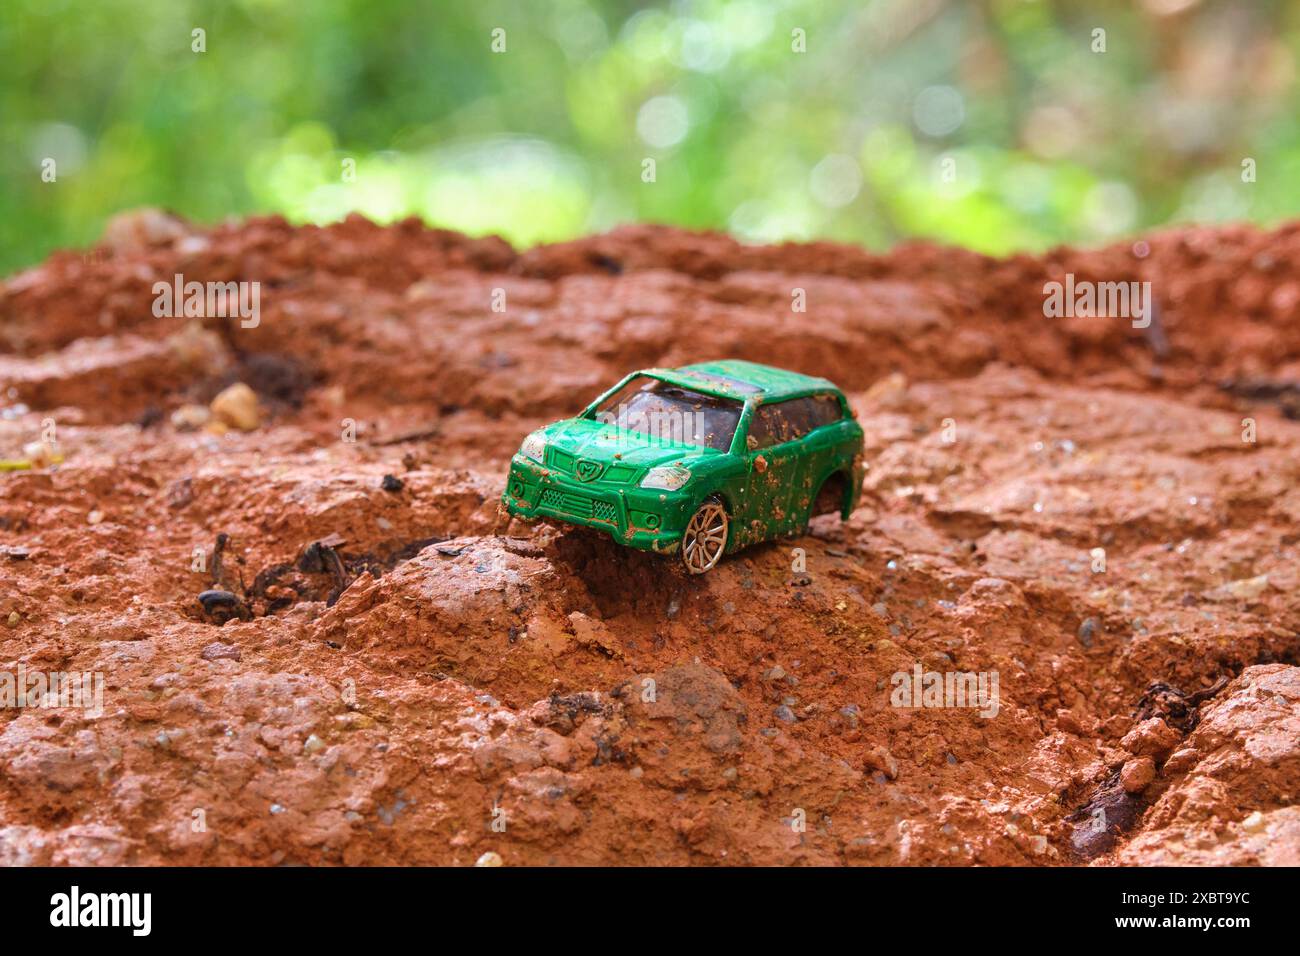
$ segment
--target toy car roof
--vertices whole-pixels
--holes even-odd
[[[644,374],[709,395],[742,401],[761,398],[764,403],[829,391],[838,394],[840,390],[828,380],[782,369],[741,360],[722,360],[695,364],[673,369],[647,369]]]

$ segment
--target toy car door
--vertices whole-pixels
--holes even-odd
[[[803,465],[799,440],[803,435],[793,417],[795,410],[790,401],[759,406],[752,416],[746,440],[746,460],[749,473],[749,486],[745,499],[743,521],[753,541],[766,540],[799,527],[800,516],[795,513],[793,498]]]

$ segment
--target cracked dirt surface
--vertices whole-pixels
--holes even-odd
[[[1280,399],[1300,377],[1300,229],[1191,229],[1151,235],[1140,245],[997,260],[916,243],[882,256],[828,244],[744,247],[724,237],[646,226],[526,252],[409,223],[295,228],[272,218],[204,230],[145,212],[121,220],[93,254],[62,253],[0,285],[0,444],[12,459],[54,419],[61,465],[0,474],[0,670],[103,672],[105,712],[0,707],[0,863],[471,864],[492,853],[508,864],[1300,864],[1300,568],[1300,426]],[[735,356],[826,376],[845,388],[867,434],[866,494],[849,522],[819,517],[808,535],[743,551],[700,579],[588,530],[508,521],[496,507],[509,456],[528,430],[574,412],[628,369]],[[1108,318],[1044,319],[1042,284],[1067,272],[1099,281],[1149,280],[1161,311],[1154,332]],[[192,280],[262,282],[261,324],[154,317],[152,285],[179,273]],[[998,673],[999,711],[891,707],[892,674],[923,670]],[[239,380],[258,392],[265,418],[254,432],[178,431],[169,415]],[[250,618],[212,624],[196,596],[217,584],[241,597]],[[227,535],[220,572],[194,570],[195,548],[210,560],[218,534]],[[808,313],[791,312],[792,289],[806,290]],[[506,312],[492,312],[493,289],[505,289]]]

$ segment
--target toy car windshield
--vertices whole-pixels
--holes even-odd
[[[594,412],[594,419],[614,426],[622,432],[647,436],[654,444],[699,446],[725,452],[729,450],[743,409],[741,402],[707,395],[647,376],[638,376],[604,401]]]

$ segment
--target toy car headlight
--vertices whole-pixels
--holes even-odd
[[[674,491],[684,486],[691,476],[691,472],[686,468],[678,464],[674,464],[651,468],[640,483],[640,488],[659,489]]]
[[[543,434],[539,431],[531,434],[526,437],[520,447],[520,454],[540,464],[544,463],[544,456],[546,444]]]

